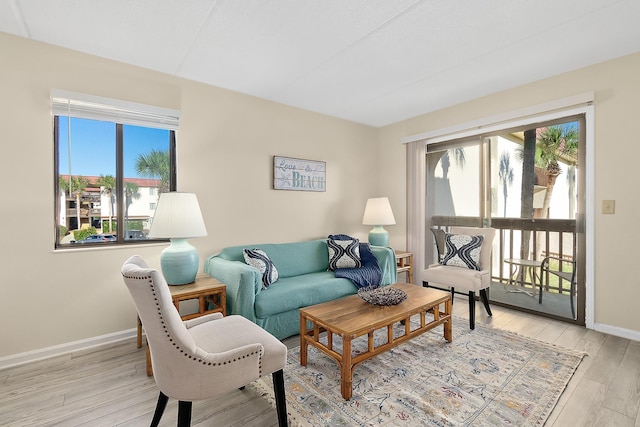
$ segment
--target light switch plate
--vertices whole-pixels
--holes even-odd
[[[602,203],[602,214],[614,214],[615,212],[615,200],[603,200]]]

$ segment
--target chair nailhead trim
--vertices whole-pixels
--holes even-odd
[[[193,360],[204,365],[213,366],[220,366],[233,363],[241,360],[238,357],[231,360],[215,363],[206,361],[201,358],[197,358],[189,354],[185,353],[184,349],[178,346],[169,332],[160,308],[160,304],[153,281],[152,276],[133,276],[123,275],[125,278],[148,281],[152,293],[154,298],[162,326],[165,332],[167,337],[174,347],[184,355]],[[259,357],[258,371],[260,378],[262,375],[262,356]],[[242,360],[260,353],[254,351],[242,356]]]

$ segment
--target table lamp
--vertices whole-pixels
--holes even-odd
[[[369,198],[366,205],[362,222],[365,225],[373,225],[374,227],[370,232],[368,236],[369,243],[372,245],[381,246],[388,246],[389,240],[388,232],[382,227],[385,225],[394,225],[396,223],[388,198],[386,197],[382,197],[378,198]]]
[[[149,238],[169,238],[171,242],[170,246],[164,249],[161,256],[161,269],[167,283],[171,285],[181,285],[194,282],[199,266],[199,255],[195,247],[188,243],[187,239],[197,237],[206,236],[207,232],[196,195],[192,193],[174,192],[161,193],[155,212],[149,232]]]

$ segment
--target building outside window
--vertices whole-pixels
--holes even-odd
[[[85,95],[54,91],[52,95],[54,130],[56,200],[55,221],[55,248],[87,247],[86,245],[108,245],[146,241],[159,196],[163,192],[176,190],[175,155],[175,133],[177,129],[179,113],[172,110]]]

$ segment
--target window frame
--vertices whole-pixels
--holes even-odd
[[[60,182],[60,143],[59,139],[60,123],[60,117],[88,119],[112,123],[116,125],[115,140],[115,150],[116,207],[115,217],[117,224],[124,224],[125,208],[124,146],[125,148],[124,131],[125,125],[162,129],[169,132],[169,191],[177,191],[177,170],[176,137],[179,112],[172,110],[104,98],[100,98],[81,94],[72,94],[73,98],[65,97],[70,92],[52,91],[53,140],[54,144],[54,216],[54,250],[87,248],[108,247],[136,244],[147,244],[161,242],[168,239],[125,239],[125,227],[119,226],[115,231],[116,241],[90,243],[79,245],[61,243],[60,228],[61,191]],[[79,104],[91,105],[87,113],[69,108],[66,115],[61,107],[65,101],[71,104],[79,98]],[[100,108],[104,108],[105,114],[102,118],[100,114]],[[127,114],[134,119],[127,119]],[[145,122],[150,116],[151,120]],[[153,115],[159,111],[159,115]],[[169,114],[166,118],[163,114]]]

